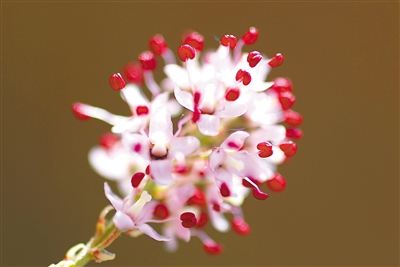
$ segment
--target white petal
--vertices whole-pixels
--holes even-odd
[[[222,165],[225,160],[227,156],[227,154],[223,149],[219,148],[218,148],[211,153],[209,160],[209,167],[210,167],[212,171],[216,171],[219,167],[221,165]]]
[[[171,159],[166,159],[162,160],[152,160],[150,164],[150,169],[151,175],[156,183],[160,185],[169,185],[173,183],[173,179],[171,175],[172,169],[172,163]]]
[[[277,144],[281,143],[286,137],[286,130],[284,126],[282,125],[261,125],[261,127],[265,130],[261,132],[265,135],[264,136],[265,140],[271,141],[272,143]]]
[[[165,106],[168,102],[169,94],[169,92],[165,92],[156,96],[153,100],[151,104],[151,110],[154,111],[161,107]]]
[[[242,115],[246,112],[247,108],[247,105],[243,104],[236,103],[236,101],[234,102],[225,102],[222,110],[218,111],[217,115],[220,117],[225,118],[230,118],[237,117]]]
[[[120,197],[113,193],[111,189],[107,183],[106,181],[104,184],[104,189],[106,198],[110,201],[114,208],[118,211],[122,210],[123,206],[123,201]]]
[[[129,154],[122,150],[114,151],[108,151],[101,147],[93,147],[89,152],[89,162],[92,168],[100,175],[108,179],[113,180],[117,180],[126,179],[130,174],[129,169],[130,159]]]
[[[165,149],[172,139],[173,135],[173,126],[170,114],[166,106],[157,109],[152,115],[150,120],[149,131],[149,138],[150,142],[154,145],[152,153],[157,156],[165,156],[160,154],[155,154],[155,152],[157,153],[162,150]]]
[[[155,231],[152,227],[147,224],[141,224],[136,227],[140,230],[140,231],[152,238],[158,241],[168,241],[171,239],[163,236],[162,236]]]
[[[197,122],[198,127],[200,132],[205,135],[210,136],[215,136],[219,134],[220,120],[221,119],[217,116],[205,114],[201,114],[200,117],[200,118]]]
[[[117,229],[121,231],[122,232],[136,228],[134,223],[130,217],[126,214],[120,211],[117,211],[113,218],[113,221]]]
[[[183,137],[177,137],[173,139],[170,145],[170,148],[168,153],[172,156],[176,154],[174,153],[180,152],[184,154],[186,156],[191,154],[199,148],[200,144],[200,142],[196,137],[192,136],[187,136]]]
[[[193,95],[190,93],[186,91],[181,90],[178,86],[175,86],[174,90],[174,94],[176,99],[180,105],[181,105],[187,109],[193,111],[194,109]]]
[[[189,84],[188,75],[186,69],[175,64],[169,64],[164,67],[164,71],[168,78],[172,80],[172,82],[181,87],[185,87],[184,88],[191,86]]]

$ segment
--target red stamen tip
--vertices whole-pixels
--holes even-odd
[[[196,187],[195,192],[192,197],[189,198],[187,202],[188,205],[196,205],[202,207],[204,207],[206,204],[206,199],[204,194],[202,190]]]
[[[197,228],[202,228],[207,224],[208,220],[208,216],[206,212],[201,212],[201,215],[200,213],[199,219],[196,225]]]
[[[72,111],[73,113],[76,117],[77,118],[81,120],[87,120],[91,118],[91,117],[84,114],[83,112],[84,104],[77,102],[72,104]]]
[[[271,191],[276,192],[280,192],[284,190],[286,186],[286,182],[284,178],[278,173],[276,173],[273,178],[269,180],[266,182],[267,186]]]
[[[200,52],[201,51],[203,50],[204,42],[204,37],[200,34],[196,32],[191,32],[186,35],[185,36],[183,43],[189,45],[195,49]]]
[[[258,30],[254,27],[250,27],[248,31],[242,36],[242,40],[245,44],[249,45],[255,43],[257,41],[259,34],[258,35]]]
[[[226,46],[226,48],[229,44],[229,48],[232,50],[236,48],[237,42],[237,38],[233,35],[224,35],[221,39],[221,45]]]
[[[282,54],[279,53],[275,55],[268,63],[272,68],[277,67],[281,65],[282,65],[282,64],[284,60],[284,58]]]
[[[284,153],[286,157],[290,157],[294,156],[297,150],[297,146],[294,142],[290,141],[287,141],[280,144],[279,147]]]
[[[124,77],[130,82],[132,82],[140,85],[143,81],[143,72],[142,68],[139,63],[133,62],[131,63],[126,64],[123,70]]]
[[[254,188],[253,187],[252,194],[256,199],[260,200],[264,200],[268,198],[269,197],[267,193],[260,191]]]
[[[170,213],[166,205],[162,203],[158,203],[160,204],[157,204],[155,208],[154,207],[153,215],[158,218],[162,220],[167,219],[169,217]]]
[[[164,54],[167,50],[167,45],[162,35],[158,34],[154,36],[149,40],[149,48],[154,55],[160,56]]]
[[[249,84],[251,81],[251,77],[250,73],[244,70],[241,69],[240,68],[236,74],[236,78],[235,76],[236,81],[242,82],[245,86]]]
[[[257,144],[257,148],[259,151],[258,153],[259,157],[264,158],[271,156],[273,154],[272,145],[270,142],[261,142]]]
[[[226,91],[225,98],[228,101],[234,101],[238,99],[240,95],[240,89],[236,87],[232,87],[234,88],[230,88]]]
[[[263,57],[259,51],[253,51],[249,53],[247,57],[247,62],[248,62],[250,67],[253,68],[261,61]]]
[[[185,212],[180,215],[180,219],[182,222],[181,221],[182,226],[186,228],[190,228],[196,225],[197,221],[195,215],[191,212]]]
[[[110,133],[106,133],[102,135],[99,141],[99,144],[104,148],[107,150],[110,150],[119,140],[119,136],[115,135],[117,134]]]
[[[126,84],[123,78],[120,73],[116,73],[111,76],[109,80],[110,86],[115,90],[120,90],[124,88],[125,88]]]
[[[196,53],[195,49],[191,46],[187,44],[183,45],[181,45],[178,49],[178,53],[179,57],[182,62],[186,62],[189,59],[194,59]]]
[[[156,60],[152,52],[148,51],[144,51],[146,52],[141,53],[138,58],[143,70],[147,70],[152,71],[157,68],[156,67],[157,65]]]
[[[136,109],[136,113],[138,116],[143,115],[147,115],[149,112],[149,108],[146,106],[137,106]]]
[[[301,114],[289,109],[289,110],[284,111],[284,121],[288,124],[292,126],[297,126],[301,124],[303,120],[303,118],[301,115]]]
[[[271,88],[278,92],[278,93],[286,91],[292,91],[292,84],[290,80],[291,79],[280,77],[278,78],[276,78],[273,80],[274,84]]]
[[[134,188],[138,187],[141,182],[145,176],[145,174],[141,172],[138,172],[134,174],[131,179],[131,184]]]
[[[295,98],[293,94],[289,91],[284,91],[279,94],[279,101],[283,110],[287,110],[291,108],[295,102]]]
[[[250,227],[242,218],[238,217],[237,217],[233,219],[231,223],[233,230],[240,235],[248,235],[250,232]]]
[[[219,244],[215,243],[209,244],[205,244],[204,242],[203,247],[204,250],[207,254],[212,255],[217,255],[222,253],[223,251],[223,246]]]
[[[298,140],[302,138],[303,136],[302,130],[297,128],[295,129],[286,129],[286,137],[289,138],[296,139]]]
[[[221,195],[224,197],[228,197],[232,194],[231,193],[226,183],[222,183],[220,189]]]

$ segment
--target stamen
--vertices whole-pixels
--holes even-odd
[[[247,188],[254,188],[253,184],[257,185],[258,187],[260,184],[261,183],[257,180],[253,178],[249,177],[246,177],[242,179],[242,185]],[[249,180],[253,183],[249,183],[248,181]]]
[[[224,197],[229,197],[231,194],[230,190],[227,185],[226,183],[222,183],[220,189],[221,195]]]
[[[147,202],[151,201],[152,197],[147,191],[143,191],[140,197],[126,212],[127,213],[135,220],[137,219],[144,206]]]
[[[279,53],[277,54],[268,62],[269,66],[273,67],[272,68],[280,66],[283,63],[284,59],[284,58],[282,54]]]
[[[111,76],[109,80],[110,86],[115,90],[120,90],[124,88],[125,88],[126,84],[123,78],[120,73],[116,73]]]
[[[186,228],[190,228],[196,225],[197,221],[195,215],[191,212],[185,212],[180,215],[180,217],[182,226]]]
[[[253,68],[261,61],[263,57],[259,51],[253,51],[249,53],[247,57],[247,62],[248,62],[250,67]]]
[[[99,141],[99,144],[104,148],[107,150],[110,150],[119,140],[119,136],[115,135],[117,134],[110,133],[106,133],[102,135]]]
[[[295,129],[286,129],[286,137],[289,138],[296,139],[298,140],[302,138],[303,136],[302,130],[297,128]]]
[[[217,255],[222,253],[223,251],[223,246],[219,244],[215,243],[204,243],[203,246],[204,251],[208,254],[211,255]]]
[[[303,117],[298,113],[294,111],[289,109],[289,110],[284,111],[283,115],[284,117],[284,121],[288,124],[292,126],[297,126],[301,124],[303,120]]]
[[[157,64],[154,55],[150,51],[146,51],[142,53],[138,56],[139,60],[143,69],[143,70],[147,70],[152,71],[155,69],[156,69]]]
[[[87,120],[92,118],[84,113],[84,109],[85,105],[81,103],[77,102],[72,105],[72,109],[73,113],[76,117],[77,118],[81,120]]]
[[[215,203],[214,203],[212,208],[214,208],[212,209],[218,212],[222,211],[221,210],[221,208],[219,204]]]
[[[202,228],[207,224],[208,220],[208,216],[206,212],[201,212],[200,217],[199,215],[199,220],[197,221],[196,228]]]
[[[227,92],[226,90],[225,99],[228,101],[234,101],[238,99],[240,95],[240,89],[236,87],[232,87],[234,88],[228,88]]]
[[[196,187],[195,192],[192,197],[189,198],[186,204],[189,205],[194,205],[198,206],[203,207],[206,205],[206,199],[204,194],[202,190],[201,189]]]
[[[149,40],[149,48],[154,55],[160,56],[164,54],[165,54],[168,48],[166,43],[162,35],[158,34],[154,36]]]
[[[141,172],[138,172],[134,174],[131,179],[131,183],[132,187],[137,188],[145,176],[145,174]]]
[[[143,71],[139,63],[133,62],[132,63],[128,63],[123,69],[123,73],[125,78],[130,82],[140,85],[142,84],[143,80]]]
[[[294,156],[297,150],[297,146],[294,142],[290,141],[287,141],[280,144],[279,147],[284,153],[286,157],[290,157]]]
[[[242,82],[245,86],[249,84],[251,81],[251,77],[250,73],[244,70],[241,69],[240,68],[236,74],[236,78],[235,76],[236,81]]]
[[[133,147],[133,150],[137,153],[139,153],[140,152],[142,147],[140,143],[136,143]]]
[[[178,49],[178,53],[179,57],[182,62],[186,62],[189,59],[193,60],[196,54],[195,49],[191,46],[187,44],[183,45],[181,45]]]
[[[145,170],[146,175],[150,175],[150,165],[148,165]]]
[[[237,42],[238,42],[236,37],[233,35],[224,35],[221,39],[221,45],[222,45],[226,47],[229,45],[229,48],[232,50],[236,48]]]
[[[169,217],[170,213],[166,205],[162,203],[158,203],[154,209],[153,215],[158,218],[162,220],[167,219]]]
[[[271,156],[273,154],[272,145],[270,142],[261,142],[257,144],[257,149],[261,151],[258,152],[259,157],[264,158]]]
[[[204,37],[200,34],[197,32],[191,32],[186,35],[185,36],[183,43],[189,45],[195,49],[200,52],[203,50],[204,42]]]
[[[267,186],[271,191],[276,192],[280,192],[284,190],[286,186],[286,182],[284,178],[278,173],[276,173],[273,178],[269,180],[266,182]]]
[[[143,115],[147,115],[149,112],[149,110],[147,106],[137,106],[136,111],[136,113],[138,116]]]
[[[295,98],[293,94],[289,91],[284,91],[286,92],[281,92],[279,95],[279,101],[283,110],[287,110],[291,108],[295,102]]]
[[[236,217],[232,220],[231,224],[234,231],[240,235],[248,235],[250,232],[250,226],[240,217]]]
[[[255,43],[257,40],[259,35],[258,30],[254,27],[250,27],[248,31],[243,35],[241,39],[245,44],[249,45]]]
[[[264,200],[268,198],[269,197],[268,194],[260,190],[257,184],[255,183],[247,177],[242,178],[247,181],[247,182],[253,186],[252,194],[256,199],[260,200]]]
[[[271,89],[273,89],[279,93],[281,92],[288,91],[292,92],[292,84],[290,80],[291,79],[280,77],[279,78],[275,78],[273,81],[274,83]]]

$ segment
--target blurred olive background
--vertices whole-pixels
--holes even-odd
[[[281,52],[285,57],[284,65],[272,70],[268,80],[282,76],[292,78],[297,101],[293,109],[304,115],[304,138],[298,142],[298,154],[287,164],[278,169],[289,184],[283,193],[271,194],[269,200],[259,202],[250,197],[244,204],[245,217],[252,228],[250,236],[242,237],[232,232],[224,234],[211,230],[209,235],[226,246],[224,253],[216,257],[207,256],[202,250],[200,241],[194,237],[189,244],[181,243],[177,253],[164,252],[163,245],[145,236],[134,239],[123,235],[108,249],[117,254],[116,260],[90,266],[150,266],[159,265],[204,266],[219,265],[260,266],[305,265],[309,266],[352,265],[370,266],[399,265],[399,131],[399,2],[119,2],[49,2],[2,2],[2,203],[1,234],[2,266],[44,266],[60,261],[71,246],[88,240],[93,233],[98,214],[108,202],[103,194],[103,179],[90,169],[87,159],[88,150],[97,144],[99,137],[111,127],[97,120],[79,121],[71,114],[71,103],[78,101],[101,107],[118,114],[128,114],[128,108],[117,93],[109,87],[108,80],[111,74],[121,71],[124,64],[137,59],[137,55],[147,48],[148,38],[160,32],[174,51],[180,44],[180,36],[185,30],[193,29],[204,35],[206,48],[218,47],[214,37],[232,33],[240,38],[251,25],[259,29],[260,37],[256,44],[246,47],[247,51],[258,50],[270,56]]]

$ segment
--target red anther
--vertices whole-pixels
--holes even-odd
[[[204,250],[207,254],[212,255],[217,255],[222,253],[223,251],[223,246],[219,244],[215,243],[209,244],[205,244],[204,242],[203,247]]]
[[[273,154],[272,145],[270,142],[261,142],[257,144],[257,149],[261,151],[258,152],[259,157],[264,158],[271,156]]]
[[[123,78],[120,73],[116,73],[111,76],[109,80],[110,86],[115,90],[120,90],[124,88],[125,88],[126,84]]]
[[[105,133],[100,137],[99,144],[104,148],[107,150],[110,150],[119,140],[119,136],[115,135],[117,134],[109,133]]]
[[[153,215],[159,219],[163,220],[168,218],[170,214],[170,213],[166,205],[162,203],[158,203],[155,207],[153,213]]]
[[[242,179],[242,185],[245,187],[250,188],[254,188],[254,186],[245,179]],[[257,180],[253,178],[249,177],[246,177],[250,180],[255,184],[258,186],[260,185],[260,182]]]
[[[279,101],[283,110],[287,110],[291,108],[295,102],[295,98],[293,94],[289,91],[284,91],[279,94]]]
[[[196,227],[198,228],[202,228],[207,224],[208,220],[208,216],[206,212],[201,212],[200,217],[199,215],[199,220],[197,222]]]
[[[150,165],[148,165],[145,170],[146,175],[150,175]]]
[[[280,144],[279,147],[284,153],[286,157],[290,157],[294,156],[297,150],[297,146],[294,142],[290,141],[287,141]]]
[[[181,45],[178,49],[178,55],[180,59],[182,62],[186,62],[189,59],[194,59],[196,53],[195,49],[191,46],[187,44],[183,45]]]
[[[156,69],[157,63],[155,58],[152,52],[148,51],[144,51],[146,52],[141,53],[138,58],[143,70],[147,70],[152,71],[155,69]]]
[[[228,147],[239,150],[241,147],[241,145],[233,141],[229,141],[227,144]]]
[[[73,113],[76,117],[77,118],[81,120],[87,120],[91,118],[91,117],[84,114],[82,110],[84,106],[84,104],[77,102],[75,103],[73,103],[72,108]]]
[[[138,116],[143,115],[147,115],[149,112],[149,110],[147,106],[137,106],[136,109],[136,113]]]
[[[276,192],[280,192],[284,190],[286,186],[286,182],[284,178],[278,173],[276,173],[273,178],[269,180],[266,182],[267,186],[271,191]]]
[[[162,35],[158,34],[154,36],[149,40],[149,48],[154,55],[160,56],[164,54],[167,50],[167,45]]]
[[[235,49],[235,48],[237,44],[237,38],[233,35],[224,35],[221,39],[221,45],[226,46],[226,48],[229,44],[229,48],[232,50]]]
[[[222,183],[220,189],[221,195],[224,197],[228,197],[232,194],[231,193],[226,183]]]
[[[190,228],[196,225],[197,221],[195,215],[191,212],[185,212],[180,215],[180,217],[182,226],[186,228]]]
[[[268,63],[272,68],[280,66],[283,63],[284,59],[284,58],[282,54],[279,53],[275,55]]]
[[[198,107],[200,101],[201,93],[199,91],[195,91],[197,92],[194,92],[193,99],[195,108],[196,107]]]
[[[145,174],[141,172],[138,172],[134,174],[131,179],[131,184],[134,188],[138,187],[141,182],[145,176]]]
[[[250,232],[250,226],[240,217],[236,217],[232,220],[231,224],[234,231],[240,235],[248,235]]]
[[[140,152],[142,147],[140,143],[136,143],[133,147],[133,150],[137,153],[139,153]]]
[[[291,79],[280,77],[279,78],[275,78],[273,81],[274,83],[271,89],[273,89],[279,93],[281,92],[290,91],[291,93],[292,89],[292,84],[290,80]]]
[[[286,129],[286,137],[289,138],[296,139],[298,140],[302,138],[303,136],[302,130],[297,128],[295,129]]]
[[[197,32],[191,32],[186,35],[185,36],[183,43],[189,45],[198,51],[202,51],[203,50],[204,42],[204,37],[200,34]]]
[[[227,92],[226,90],[225,99],[228,101],[234,101],[238,99],[240,95],[240,89],[236,87],[232,87],[234,88],[228,88]]]
[[[252,68],[256,66],[262,59],[263,57],[259,51],[253,51],[249,53],[247,57],[247,62],[248,62],[250,67]]]
[[[289,110],[284,111],[284,121],[288,124],[292,126],[297,126],[301,124],[303,120],[303,117],[298,113],[294,111],[289,109]]]
[[[201,111],[197,108],[195,108],[192,114],[192,119],[191,119],[193,123],[195,123],[200,119]]]
[[[194,195],[188,199],[187,204],[190,205],[196,205],[202,207],[204,207],[206,205],[206,201],[205,196],[202,190],[196,187]]]
[[[248,45],[252,44],[256,42],[258,38],[258,30],[254,27],[250,27],[248,31],[241,37],[243,38],[241,38],[244,43]]]
[[[212,209],[218,212],[222,211],[221,210],[221,208],[219,204],[215,203],[214,203],[212,208],[214,208]]]
[[[242,82],[244,86],[245,85],[248,85],[251,81],[251,77],[250,73],[244,70],[240,69],[239,69],[236,74],[236,78],[235,76],[236,81]]]
[[[268,198],[269,197],[267,193],[261,191],[254,188],[253,187],[252,194],[256,199],[260,200],[264,200]]]
[[[143,81],[143,72],[142,68],[140,64],[135,62],[131,62],[133,63],[129,63],[124,66],[123,71],[124,77],[130,82],[132,82],[140,85]]]

